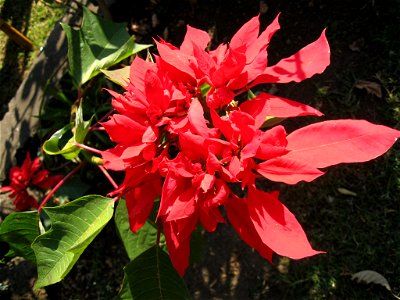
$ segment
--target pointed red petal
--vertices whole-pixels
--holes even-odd
[[[214,110],[210,110],[210,114],[211,116],[212,122],[215,128],[218,128],[228,141],[231,141],[233,137],[234,132],[232,128],[232,124],[230,120],[224,117],[224,118],[219,116],[217,112]]]
[[[251,86],[262,83],[270,83],[272,82],[285,83],[293,81],[299,82],[316,74],[322,73],[330,63],[330,50],[328,42],[325,35],[325,29],[317,40],[303,48],[293,55],[280,61],[275,65],[265,69],[264,74],[258,76]]]
[[[225,223],[225,221],[221,213],[218,208],[219,207],[212,207],[208,208],[200,207],[199,212],[199,217],[200,221],[206,231],[210,232],[214,232],[216,229],[218,224],[221,223]]]
[[[181,133],[179,136],[179,147],[182,153],[189,158],[193,160],[202,159],[206,159],[208,154],[208,150],[204,147],[205,143],[205,138],[202,137],[198,135],[195,135],[189,132],[184,132],[186,133]]]
[[[255,229],[253,224],[250,218],[247,206],[247,202],[245,199],[239,198],[234,195],[228,201],[225,206],[226,211],[229,221],[232,225],[242,240],[246,243],[251,247],[257,250],[261,256],[272,262],[272,256],[273,252],[261,239],[259,235]]]
[[[255,127],[258,128],[264,123],[265,119],[269,113],[271,109],[270,107],[269,100],[265,93],[262,93],[255,98],[244,102],[239,106],[240,110],[245,112],[252,116],[255,120]]]
[[[158,176],[150,176],[150,178],[147,178],[143,183],[131,190],[125,195],[129,218],[130,228],[134,233],[142,227],[148,218],[151,212],[153,205],[154,201],[160,194],[161,188],[161,184],[160,180]]]
[[[186,218],[192,216],[195,211],[195,198],[197,190],[192,186],[192,182],[191,178],[187,178],[177,175],[170,171],[167,176],[163,185],[162,190],[161,201],[159,210],[157,218],[160,218],[165,221],[171,221]]]
[[[62,180],[64,176],[62,175],[58,175],[48,176],[49,172],[45,170],[43,170],[39,172],[46,171],[47,174],[46,174],[45,178],[42,178],[39,180],[32,181],[32,184],[44,189],[48,189],[53,188],[56,184]]]
[[[246,52],[246,63],[248,64],[254,61],[255,57],[263,57],[258,62],[258,64],[262,63],[265,69],[267,62],[267,54],[265,51],[272,37],[276,31],[280,29],[279,20],[278,22],[279,13],[274,20],[260,35],[254,43],[249,44],[248,48]],[[258,71],[263,71],[262,69]]]
[[[0,192],[5,192],[3,193],[14,191],[14,188],[10,186],[4,186],[0,188]]]
[[[215,72],[211,75],[211,79],[215,87],[221,87],[225,85],[228,81],[240,75],[246,63],[246,59],[245,54],[238,51],[232,50],[234,49],[229,48],[223,60],[220,65]]]
[[[400,131],[385,126],[373,124],[363,120],[332,120],[309,125],[293,132],[287,136],[288,144],[287,148],[291,151],[284,157],[297,160],[317,168],[322,168],[341,163],[362,162],[368,161],[381,155],[389,149],[400,136]]]
[[[207,122],[205,118],[204,117],[204,112],[203,108],[201,104],[198,100],[197,98],[193,98],[188,111],[188,117],[189,121],[193,128],[195,133],[199,134],[200,136],[207,137],[209,136],[211,130],[207,127]]]
[[[176,197],[172,204],[168,209],[168,213],[165,221],[171,221],[189,217],[193,215],[195,211],[195,198],[197,190],[193,187],[189,187],[189,188],[185,190]]]
[[[197,215],[192,217],[168,222],[164,222],[164,233],[167,245],[168,250],[172,264],[179,274],[182,278],[189,264],[190,248],[190,236],[194,229],[197,223]]]
[[[145,75],[145,93],[148,100],[150,104],[156,108],[160,108],[163,113],[168,107],[169,103],[169,98],[164,95],[164,89],[161,80],[157,74],[154,71],[148,70]]]
[[[311,182],[315,179],[324,174],[325,173],[312,166],[307,165],[301,162],[283,157],[279,157],[272,159],[268,160],[257,165],[256,171],[266,178],[270,180],[279,182],[283,182],[287,184],[295,184],[301,181]]]
[[[151,70],[155,72],[157,71],[157,67],[155,63],[153,63],[146,61],[137,56],[136,55],[130,67],[130,82],[139,90],[144,92],[145,75],[148,70]]]
[[[256,41],[259,34],[259,25],[260,27],[258,15],[257,17],[254,17],[249,21],[242,26],[232,38],[230,44],[229,42],[229,47],[233,49],[241,49],[239,48],[245,47],[246,48],[252,44]]]
[[[268,246],[275,252],[280,255],[289,257],[293,259],[299,259],[317,254],[323,252],[312,249],[304,231],[293,214],[278,200],[276,193],[268,193],[257,190],[250,187],[248,197],[248,211],[254,227],[264,244]]]
[[[195,57],[197,64],[198,69],[202,72],[202,76],[203,75],[209,76],[211,71],[215,69],[216,65],[215,61],[212,58],[206,51],[195,44],[193,44],[193,56]]]
[[[324,115],[321,112],[314,108],[304,104],[291,100],[275,96],[265,94],[268,99],[268,103],[270,107],[268,114],[268,116],[283,118],[312,115],[315,116],[320,116]]]
[[[255,157],[260,159],[265,160],[271,159],[285,154],[289,151],[286,149],[287,143],[285,127],[278,125],[264,132],[261,137],[261,142],[258,150]]]
[[[104,127],[109,135],[111,140],[117,143],[122,143],[120,144],[128,145],[141,142],[143,134],[147,128],[143,125],[132,119],[124,115],[118,114],[113,114],[107,122],[101,123]],[[126,134],[128,132],[131,134]]]
[[[194,44],[203,50],[206,48],[210,40],[210,37],[208,33],[202,30],[194,28],[188,25],[187,26],[187,31],[184,39],[181,45],[180,50],[184,53],[189,55],[193,55],[193,44]]]
[[[166,66],[162,66],[167,70],[173,74],[169,74],[173,76],[175,80],[181,78],[183,82],[182,76],[178,74],[180,70],[180,72],[185,74],[194,80],[196,78],[194,70],[189,66],[189,57],[185,54],[181,52],[177,49],[172,49],[165,43],[160,43],[156,41],[157,48],[162,59],[165,62],[170,66],[169,68]]]

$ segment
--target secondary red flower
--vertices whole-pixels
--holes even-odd
[[[35,186],[44,189],[48,189],[54,186],[61,180],[62,176],[58,175],[49,176],[50,172],[44,169],[38,157],[32,161],[28,152],[27,155],[21,167],[14,166],[10,169],[9,178],[11,182],[9,186],[0,187],[0,192],[9,192],[8,196],[13,199],[14,204],[17,210],[27,210],[31,208],[38,208],[38,201],[28,192],[28,187]]]

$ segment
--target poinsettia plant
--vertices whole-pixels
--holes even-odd
[[[41,205],[51,220],[52,228],[35,237],[28,251],[35,253],[39,276],[36,287],[45,286],[62,280],[76,262],[83,251],[113,216],[114,204],[118,203],[114,218],[131,262],[125,269],[125,278],[120,294],[120,298],[134,298],[139,294],[146,298],[163,293],[166,286],[172,298],[188,297],[184,288],[176,294],[169,282],[183,286],[178,275],[183,276],[189,264],[191,236],[196,227],[201,226],[209,232],[215,231],[220,223],[230,224],[245,243],[257,250],[261,256],[270,261],[274,253],[294,259],[299,259],[322,253],[311,246],[302,227],[290,210],[279,201],[279,191],[265,192],[256,184],[260,179],[292,185],[302,181],[311,182],[325,173],[325,168],[337,164],[369,161],[386,152],[400,136],[400,131],[363,120],[334,120],[318,122],[288,133],[280,121],[289,118],[304,116],[323,116],[321,112],[307,105],[263,92],[254,92],[259,84],[298,82],[323,72],[330,63],[330,49],[324,30],[318,39],[291,56],[282,59],[274,65],[269,65],[267,48],[272,37],[279,29],[279,15],[264,31],[260,32],[259,17],[255,17],[242,26],[228,43],[209,49],[210,37],[207,32],[188,26],[183,42],[177,47],[159,38],[155,40],[157,54],[147,55],[146,60],[136,55],[129,67],[106,72],[99,64],[94,53],[90,52],[93,33],[85,21],[103,22],[84,9],[84,22],[79,33],[64,25],[69,37],[71,71],[74,75],[80,69],[83,74],[76,75],[79,86],[101,71],[124,88],[123,94],[107,89],[112,98],[112,111],[94,124],[83,120],[82,105],[78,105],[74,121],[56,132],[45,143],[43,149],[49,155],[63,155],[66,160],[86,160],[96,164],[115,188],[106,197],[95,195],[84,196],[60,207],[46,207],[47,197]],[[87,141],[93,131],[105,131],[113,143],[111,147],[98,149]],[[118,48],[109,62],[106,55],[101,56],[102,66],[108,67],[126,57]],[[0,236],[16,248],[9,238],[14,235],[9,221],[1,227]],[[132,54],[149,46],[135,44],[130,40],[121,43]],[[146,288],[136,282],[141,270],[148,270],[154,266],[154,272],[145,277]],[[83,49],[91,55],[92,61],[86,66],[83,59],[73,55]],[[124,172],[124,179],[120,184],[111,177],[109,170]],[[67,181],[81,166],[82,162],[61,181]],[[68,132],[73,135],[64,146],[61,141]],[[143,244],[138,237],[144,233],[148,239]],[[114,28],[104,38],[118,31]]]
[[[15,166],[11,168],[9,173],[10,185],[1,187],[0,192],[6,192],[9,198],[11,198],[17,210],[28,210],[31,208],[38,208],[39,206],[38,201],[31,193],[29,189],[34,187],[42,189],[49,189],[54,187],[63,177],[62,175],[50,175],[50,172],[44,168],[39,156],[32,161],[29,152],[27,152],[26,157],[21,167]]]

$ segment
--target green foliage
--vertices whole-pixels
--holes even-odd
[[[7,216],[1,224],[0,229],[0,240],[8,243],[10,247],[9,251],[6,255],[6,257],[10,257],[21,256],[30,262],[35,263],[35,255],[31,247],[31,245],[35,238],[39,235],[38,222],[38,217],[36,211],[32,211],[28,212],[16,212],[11,214]]]
[[[83,84],[93,77],[100,73],[102,69],[106,69],[126,58],[134,54],[151,46],[152,45],[143,45],[135,43],[133,37],[130,37],[126,30],[126,25],[123,23],[116,23],[102,19],[91,13],[88,9],[84,7],[83,14],[83,22],[80,30],[76,30],[65,24],[61,24],[66,33],[68,41],[68,57],[71,74],[79,85]]]
[[[69,124],[57,131],[44,143],[43,148],[46,153],[50,155],[56,155],[61,154],[67,159],[72,159],[76,158],[80,154],[81,149],[76,146],[75,147],[75,143],[83,143],[88,132],[90,127],[91,119],[88,121],[84,121],[83,118],[82,106],[79,106],[76,112],[75,121],[74,133],[73,135],[64,146],[60,148],[60,141],[63,140],[66,135],[70,134],[70,130],[73,128],[73,124]]]
[[[163,250],[157,246],[153,246],[153,247],[142,253],[129,263],[124,269],[125,275],[123,285],[117,299],[133,299],[137,300],[158,299],[191,299],[182,279],[175,270],[172,265],[168,255]]]
[[[115,214],[115,222],[119,235],[123,242],[126,251],[131,261],[125,268],[125,275],[123,284],[117,299],[186,299],[190,298],[183,281],[176,272],[171,263],[165,247],[165,237],[160,232],[160,239],[159,243],[162,247],[156,246],[157,240],[157,229],[155,225],[152,221],[148,221],[134,234],[130,231],[128,213],[125,200],[120,199]]]
[[[157,229],[154,223],[148,221],[135,234],[130,230],[128,212],[126,207],[126,203],[124,199],[120,199],[116,209],[115,216],[115,221],[118,233],[124,245],[126,251],[130,260],[132,260],[142,253],[155,245],[157,240]],[[165,245],[165,240],[164,236],[160,232],[160,245]]]
[[[101,70],[101,72],[105,74],[108,79],[117,84],[123,87],[125,87],[129,81],[130,71],[130,66],[126,66],[122,68],[115,70]]]
[[[38,270],[38,279],[35,285],[35,289],[61,281],[68,273],[86,248],[109,221],[112,218],[114,202],[112,199],[103,197],[98,195],[89,195],[75,200],[65,205],[44,209],[50,218],[52,223],[51,229],[44,234],[39,236],[33,243],[32,247],[35,252]]]

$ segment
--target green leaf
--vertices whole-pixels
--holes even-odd
[[[73,199],[76,199],[83,196],[87,193],[91,186],[90,185],[85,183],[78,177],[72,177],[65,182],[55,193],[56,197],[68,198],[68,202],[69,201]]]
[[[109,221],[112,218],[114,202],[112,199],[103,197],[98,195],[90,195],[75,200],[65,205],[57,207],[43,208],[51,219],[52,225],[51,229],[44,234],[39,236],[33,243],[32,247],[35,253],[38,269],[38,279],[35,285],[35,289],[61,281],[68,273],[86,248]]]
[[[101,70],[101,72],[105,74],[108,79],[117,84],[123,87],[126,87],[128,82],[129,82],[130,72],[130,68],[129,66],[125,66],[125,67],[119,69],[113,70]]]
[[[119,235],[124,245],[126,251],[130,260],[132,260],[142,253],[155,245],[156,245],[157,235],[157,229],[154,223],[148,220],[135,234],[130,230],[128,212],[126,207],[126,203],[124,199],[120,199],[116,209],[115,216],[115,222],[117,229]],[[165,250],[165,237],[161,233],[159,245],[163,245]]]
[[[8,243],[10,247],[10,251],[6,255],[7,257],[20,256],[24,257],[28,261],[35,263],[35,255],[31,247],[31,245],[35,238],[39,235],[38,222],[38,216],[36,211],[30,211],[28,212],[16,212],[9,215],[4,219],[0,226],[0,240]]]
[[[70,160],[76,158],[79,154],[82,149],[76,146],[75,147],[75,143],[83,143],[87,134],[88,133],[93,116],[89,121],[84,121],[83,118],[82,105],[77,108],[75,119],[75,127],[73,124],[69,124],[54,133],[43,145],[43,149],[47,154],[52,155],[63,155],[66,159]],[[61,141],[66,139],[66,136],[70,135],[73,128],[75,128],[74,132],[73,136],[69,139],[65,145],[60,148]]]
[[[256,96],[249,88],[247,98],[249,100],[256,98]]]
[[[65,126],[54,133],[49,139],[45,141],[43,145],[43,149],[47,154],[52,155],[56,155],[61,154],[67,159],[72,159],[76,157],[79,153],[80,149],[73,145],[71,138],[64,146],[60,148],[60,142],[66,135],[71,134],[71,130],[73,127],[72,123]]]
[[[286,119],[286,118],[273,117],[267,116],[262,126],[260,127],[263,128],[272,127],[277,125]]]
[[[192,232],[190,240],[190,264],[198,263],[199,262],[203,259],[204,253],[204,240],[203,231],[204,231],[203,227],[199,224],[193,232]]]
[[[83,143],[87,134],[88,133],[93,116],[92,116],[90,120],[86,121],[83,120],[83,112],[82,105],[79,105],[77,109],[75,117],[75,133],[73,138],[75,143]]]
[[[201,85],[200,88],[201,94],[204,99],[205,99],[208,93],[211,89],[211,86],[209,84],[205,83]]]
[[[184,282],[175,270],[172,265],[168,255],[160,248],[156,246],[154,246],[138,256],[133,260],[124,268],[125,275],[123,285],[117,299],[132,299],[136,300],[161,299],[191,299]]]
[[[105,69],[138,52],[151,46],[147,45],[136,44],[133,37],[130,37],[126,29],[126,23],[116,23],[102,19],[90,12],[90,10],[84,7],[83,12],[83,20],[81,30],[76,30],[65,24],[61,24],[66,34],[68,41],[68,57],[71,73],[80,86],[96,75],[100,73],[100,70]]]

